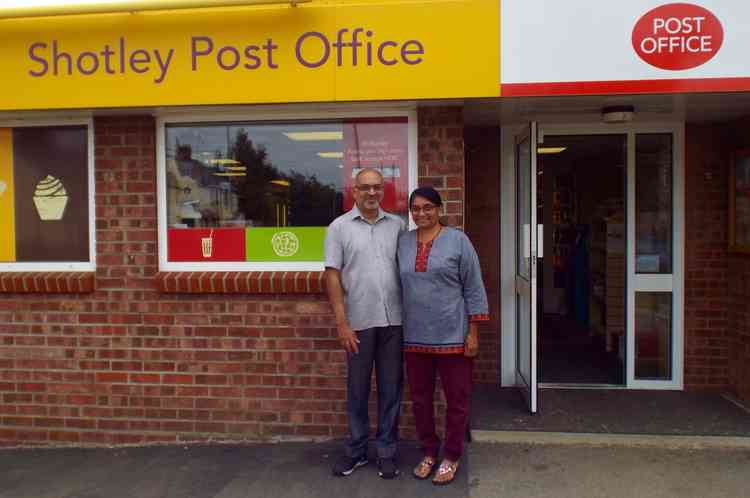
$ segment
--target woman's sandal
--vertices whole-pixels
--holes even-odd
[[[452,482],[455,478],[457,471],[459,467],[459,462],[457,461],[449,463],[447,460],[443,460],[440,465],[436,474],[432,481],[433,485],[446,485]]]
[[[432,473],[436,464],[436,459],[432,457],[425,456],[420,462],[413,470],[413,474],[415,478],[424,480],[428,478]]]

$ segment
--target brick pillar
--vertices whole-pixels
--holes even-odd
[[[431,185],[439,191],[444,202],[443,221],[448,225],[460,229],[464,229],[464,152],[463,129],[463,107],[425,107],[418,110],[418,149],[419,161],[418,182],[420,186]]]
[[[685,225],[686,229],[685,278],[685,320],[684,324],[685,344],[685,385],[687,389],[727,390],[729,384],[729,341],[727,300],[728,294],[727,217],[727,174],[726,159],[727,143],[721,128],[714,125],[690,125],[686,126],[685,183]]]
[[[148,310],[130,305],[132,300],[142,300],[144,292],[154,291],[153,277],[158,270],[157,251],[156,180],[155,153],[155,125],[153,117],[104,117],[95,119],[97,279],[97,289],[109,291],[109,297],[114,305],[108,311],[132,315],[110,319],[110,323],[141,323],[137,314]]]
[[[499,385],[500,353],[500,256],[502,248],[500,242],[500,129],[496,127],[485,128],[469,128],[465,129],[466,151],[466,231],[473,243],[479,256],[483,278],[489,301],[490,321],[480,327],[480,353],[475,363],[474,378],[476,382]]]
[[[750,300],[750,254],[730,253],[728,260],[728,330],[730,334],[730,341],[729,372],[730,382],[736,395],[743,401],[750,404],[750,308],[748,304]],[[735,150],[742,149],[750,149],[750,133],[747,132],[750,119],[746,118],[738,122],[731,123],[727,128],[731,138],[729,152],[727,159],[727,170],[732,166],[731,157]]]

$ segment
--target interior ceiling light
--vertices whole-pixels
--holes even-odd
[[[562,152],[566,150],[568,148],[566,147],[538,147],[537,150],[537,154],[557,154]]]
[[[211,164],[230,165],[240,165],[243,164],[239,161],[232,159],[211,159],[207,161]]]
[[[227,177],[246,176],[246,173],[242,172],[217,172],[213,174],[215,175],[213,176]]]
[[[271,180],[270,183],[286,187],[289,187],[290,183],[288,180],[278,179],[274,180]]]
[[[318,152],[317,155],[322,158],[343,159],[343,152]]]
[[[343,140],[343,131],[312,131],[310,132],[283,132],[284,135],[290,139],[296,141],[316,141],[339,140]]]
[[[248,169],[244,166],[226,166],[223,168],[229,171],[245,171]]]
[[[64,0],[12,0],[2,2],[0,9],[0,19],[57,16],[112,13],[129,13],[145,11],[206,8],[279,4],[285,4],[293,6],[302,3],[308,3],[312,0],[128,0]]]
[[[601,113],[603,122],[612,124],[613,123],[624,123],[632,121],[634,114],[634,107],[631,105],[620,105],[616,106],[612,106],[604,107]]]

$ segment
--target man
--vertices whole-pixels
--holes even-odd
[[[325,276],[328,295],[335,314],[339,339],[347,354],[348,375],[347,384],[347,408],[350,436],[346,446],[346,455],[335,464],[333,471],[335,475],[348,476],[357,468],[368,463],[367,455],[369,432],[368,402],[373,363],[376,369],[378,400],[378,427],[376,441],[379,475],[384,478],[395,478],[399,473],[396,458],[398,426],[403,378],[402,365],[401,290],[396,260],[397,238],[406,228],[401,218],[383,211],[380,206],[383,196],[384,181],[381,173],[373,169],[364,169],[356,175],[353,193],[355,204],[351,210],[334,220],[328,228],[325,243]]]

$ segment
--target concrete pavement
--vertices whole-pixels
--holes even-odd
[[[112,498],[127,497],[150,498],[232,498],[259,497],[282,498],[344,498],[449,497],[453,498],[576,497],[628,498],[637,497],[747,497],[750,472],[750,450],[687,449],[673,450],[653,448],[471,443],[458,478],[451,486],[437,487],[410,477],[410,469],[420,456],[414,444],[403,444],[401,456],[402,476],[389,482],[378,478],[374,463],[360,469],[347,479],[331,476],[330,469],[340,450],[340,443],[328,442],[232,445],[78,449],[0,449],[0,498]]]

